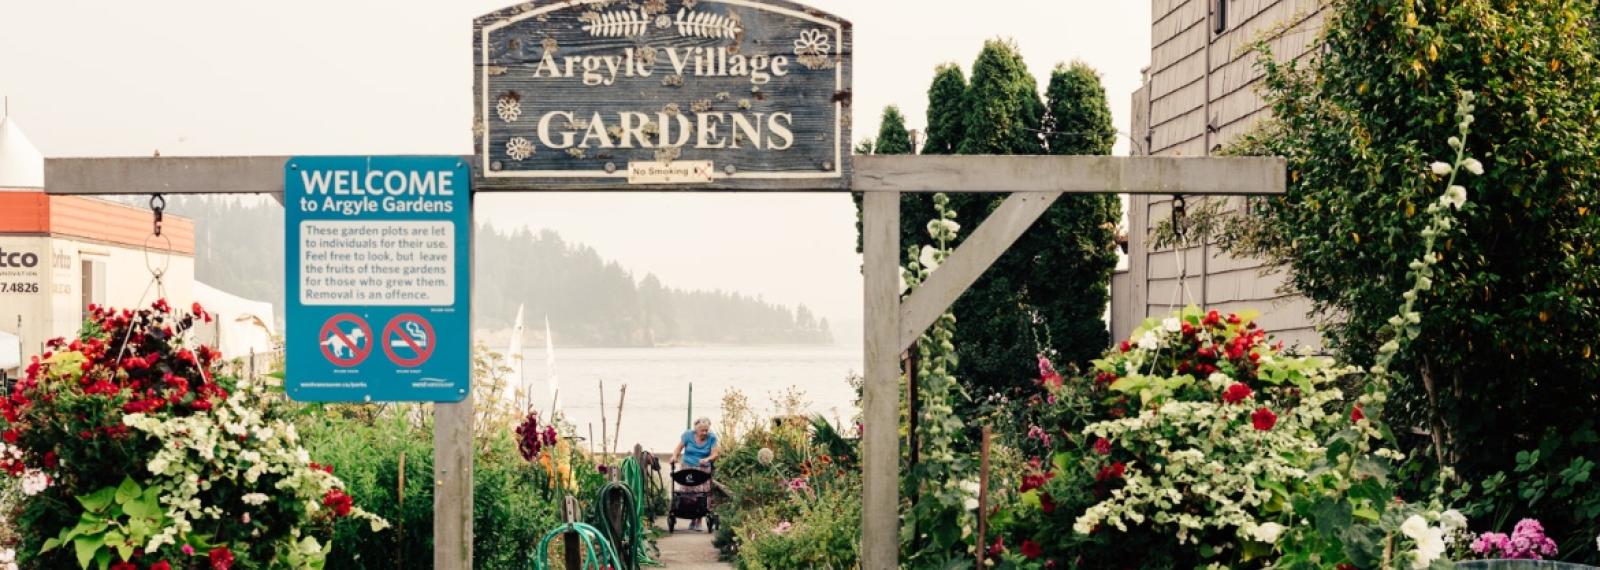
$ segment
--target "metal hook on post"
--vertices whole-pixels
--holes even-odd
[[[1185,240],[1185,224],[1187,213],[1186,201],[1184,195],[1174,195],[1171,210],[1171,220],[1174,236],[1178,238],[1181,246]]]
[[[162,237],[162,230],[163,214],[167,204],[163,194],[152,194],[150,201],[150,206],[153,213],[153,235],[157,237]]]

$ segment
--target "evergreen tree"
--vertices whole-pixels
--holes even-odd
[[[956,333],[963,381],[979,409],[973,410],[970,403],[957,403],[965,414],[980,412],[999,397],[1017,398],[1037,379],[1036,355],[1051,352],[1062,367],[1083,366],[1110,343],[1103,315],[1109,300],[1109,281],[1116,262],[1114,231],[1121,214],[1117,199],[1111,196],[1068,196],[1057,202],[957,301],[953,309],[961,324]],[[1097,75],[1085,66],[1059,68],[1052,78],[1050,109],[1058,111],[1051,117],[1023,60],[1012,42],[989,41],[975,63],[967,99],[972,105],[965,117],[965,135],[958,147],[963,154],[1044,154],[1046,118],[1102,134],[1090,140],[1097,144],[1059,145],[1057,152],[1109,154],[1112,134],[1109,108]],[[970,194],[950,197],[963,225],[974,227],[1007,196]],[[914,226],[925,225],[928,218],[912,220]],[[927,243],[926,237],[918,235],[917,243]]]
[[[875,153],[882,155],[904,155],[913,153],[913,147],[910,135],[906,127],[904,118],[897,106],[892,105],[885,108],[876,142]]]
[[[961,67],[953,62],[937,67],[935,77],[928,93],[929,101],[927,116],[926,141],[922,149],[923,154],[940,155],[956,154],[958,147],[965,135],[964,119],[966,102],[967,81]]]
[[[1100,76],[1096,71],[1081,61],[1074,61],[1070,66],[1058,65],[1054,71],[1046,95],[1049,109],[1048,126],[1046,137],[1050,155],[1109,155],[1115,142],[1116,132]]]

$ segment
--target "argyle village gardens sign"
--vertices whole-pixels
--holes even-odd
[[[539,0],[498,11],[475,20],[475,137],[478,190],[585,189],[842,190],[850,188],[851,23],[815,9],[780,0]]]

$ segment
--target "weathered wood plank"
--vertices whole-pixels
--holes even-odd
[[[863,242],[865,255],[864,278],[865,299],[865,379],[863,408],[864,424],[862,459],[864,480],[861,554],[863,570],[892,570],[898,568],[899,534],[898,530],[899,408],[899,322],[901,311],[898,295],[899,273],[899,221],[900,194],[892,192],[877,192],[864,196]]]
[[[992,264],[1064,193],[1060,192],[1032,192],[1013,194],[982,222],[978,228],[905,300],[900,308],[900,350],[908,349]]]
[[[469,570],[473,569],[473,475],[472,426],[474,414],[473,396],[470,392],[460,403],[434,405],[434,541],[434,569],[439,570]]]
[[[854,190],[864,192],[1045,192],[1157,194],[1225,194],[1258,195],[1282,194],[1286,187],[1286,162],[1280,158],[1195,158],[1173,157],[1047,156],[923,156],[858,156]]]
[[[1282,194],[1286,183],[1286,163],[1281,158],[1214,158],[1071,156],[863,156],[857,158],[853,190],[867,192],[1044,192],[1162,194]],[[122,194],[282,194],[285,157],[261,156],[257,157],[176,157],[58,158],[46,160],[46,192],[53,194],[111,195]],[[617,184],[581,188],[590,191],[638,191],[668,189],[682,191],[727,191],[716,186],[644,187]],[[824,185],[810,185],[788,191],[838,191]]]
[[[107,195],[112,194],[282,194],[284,190],[284,168],[289,156],[241,156],[237,157],[123,157],[99,158],[48,158],[45,162],[46,192],[53,194]]]

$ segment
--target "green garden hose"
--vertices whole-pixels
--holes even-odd
[[[607,568],[618,569],[622,567],[615,551],[598,528],[583,523],[569,523],[557,527],[545,535],[538,547],[534,564],[535,570],[550,570],[550,561],[549,544],[569,532],[577,532],[586,555],[583,570],[603,570]]]
[[[620,568],[627,570],[635,570],[642,565],[657,566],[663,565],[649,556],[645,548],[646,540],[642,523],[644,515],[642,502],[637,499],[644,493],[644,479],[642,471],[636,460],[630,457],[624,460],[621,467],[621,482],[612,482],[601,488],[594,506],[594,519],[604,535],[619,551],[619,556],[628,562]],[[625,518],[620,525],[613,525],[610,512],[606,507],[614,497],[621,502]],[[610,536],[611,528],[621,528],[621,536]],[[620,552],[625,547],[628,552]]]

